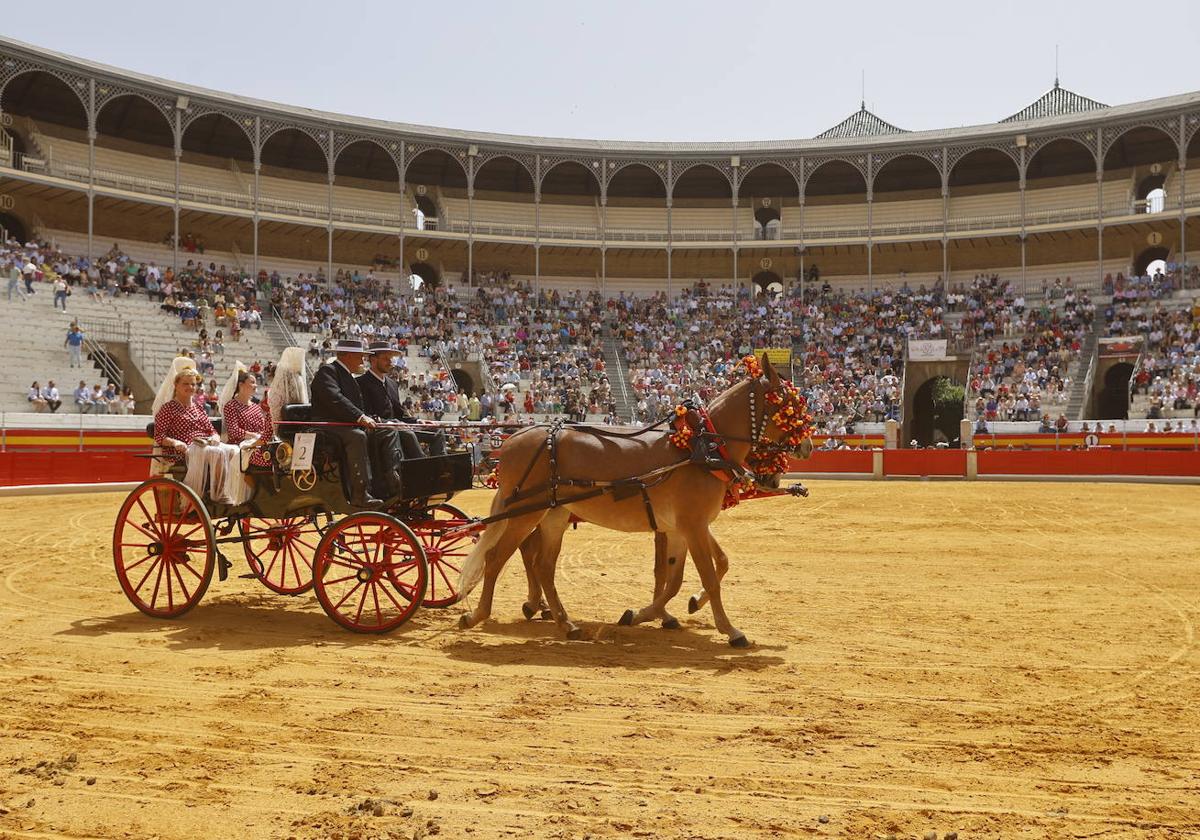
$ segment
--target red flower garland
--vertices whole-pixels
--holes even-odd
[[[773,450],[773,445],[764,435],[753,445],[746,462],[752,474],[729,483],[723,503],[723,510],[736,505],[746,495],[755,489],[756,479],[764,479],[787,471],[789,467],[788,451],[796,450],[806,438],[810,438],[814,429],[814,420],[807,410],[807,402],[791,381],[780,381],[778,386],[767,391],[765,398],[772,410],[767,419],[783,433],[780,441],[775,446],[783,446],[787,451]],[[682,450],[689,451],[695,431],[687,421],[687,407],[680,405],[675,407],[672,425],[675,430],[671,437],[672,444]],[[754,355],[747,355],[737,364],[750,379],[759,379],[763,374],[761,363]]]

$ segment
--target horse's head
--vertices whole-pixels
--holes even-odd
[[[812,451],[812,419],[807,410],[807,402],[792,382],[781,378],[765,352],[756,363],[761,375],[755,377],[752,368],[749,372],[754,377],[752,399],[760,401],[762,408],[751,412],[757,415],[760,429],[752,429],[752,435],[756,436],[758,447],[778,453],[785,452],[799,458],[808,458]]]

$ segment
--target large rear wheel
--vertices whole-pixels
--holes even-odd
[[[313,567],[314,590],[322,607],[335,622],[352,631],[366,633],[385,633],[397,629],[415,613],[425,595],[429,580],[428,567],[422,545],[412,530],[395,518],[382,513],[362,512],[348,516],[328,528],[319,543]]]
[[[155,618],[178,618],[199,603],[211,581],[216,557],[214,533],[210,518],[200,499],[189,487],[167,477],[154,477],[135,488],[126,499],[117,515],[113,538],[113,557],[118,580],[129,601],[142,612]]]

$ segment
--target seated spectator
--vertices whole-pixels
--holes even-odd
[[[89,413],[93,411],[94,407],[94,403],[91,397],[91,392],[84,380],[80,380],[78,387],[73,391],[73,397],[79,413]]]
[[[47,407],[47,401],[42,395],[42,390],[38,382],[34,380],[28,392],[27,397],[28,402],[33,406],[35,412],[43,412]]]
[[[47,407],[52,413],[56,412],[61,405],[60,395],[55,383],[53,380],[48,380],[47,386],[42,391],[42,398],[46,401]]]
[[[108,414],[121,414],[120,401],[120,396],[115,384],[111,380],[101,396],[103,400]]]
[[[1041,433],[1053,433],[1055,429],[1049,414],[1045,412],[1042,416],[1038,431]]]
[[[107,413],[107,402],[104,397],[104,391],[101,385],[97,383],[93,387],[90,397],[93,407],[92,412],[96,414]]]

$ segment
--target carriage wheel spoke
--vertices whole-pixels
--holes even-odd
[[[262,573],[262,577],[265,579],[271,579],[271,573],[279,559],[279,552],[274,552],[271,556],[271,563],[266,567]],[[259,560],[260,566],[262,566],[261,559]]]
[[[158,521],[155,515],[151,514],[139,494],[139,496],[135,498],[135,501],[142,511],[146,518],[147,523],[153,526],[158,531]]]
[[[163,559],[161,555],[155,558],[156,562],[149,568],[134,588],[135,594],[139,593],[149,577],[161,563]]]
[[[354,587],[353,587],[334,605],[334,609],[338,609],[363,585],[361,580],[358,580]]]
[[[156,575],[156,579],[149,603],[152,609],[156,605],[162,580],[162,575],[163,569],[167,562],[168,562],[165,556],[162,561],[158,565],[158,571]]]
[[[168,605],[168,610],[172,612],[174,608],[172,574],[172,562],[168,560],[164,565],[166,572],[167,595]]]
[[[366,596],[369,589],[370,589],[374,582],[372,581],[362,587],[362,592],[355,617],[355,624],[360,623],[362,614],[366,601]]]
[[[304,582],[300,573],[296,559],[296,551],[293,546],[289,543],[286,547],[287,552],[290,559],[293,573],[294,574],[297,586],[302,585]]]
[[[340,578],[330,579],[323,581],[324,585],[327,587],[350,580],[357,578],[357,575],[348,575]]]
[[[126,574],[141,565],[147,561],[152,559],[155,555],[147,554],[141,558],[141,559],[134,563],[122,566]],[[145,546],[141,547],[145,549]]]
[[[435,588],[437,576],[440,576],[444,581],[448,589],[452,592],[455,590],[453,584],[442,567],[445,564],[439,563],[435,563],[438,575],[432,575],[430,581],[431,588]]]
[[[388,588],[384,587],[383,592],[396,608],[402,614],[410,607],[402,606],[396,598]]]
[[[184,596],[184,601],[190,600],[191,596],[191,592],[187,588],[182,577],[182,576],[178,570],[179,563],[175,563],[171,568],[175,575],[180,589]]]
[[[381,626],[384,624],[383,615],[380,607],[380,603],[378,595],[378,586],[376,582],[372,580],[371,588],[374,605],[374,609],[377,617],[376,626]]]
[[[130,525],[139,531],[152,541],[159,541],[161,538],[161,534],[157,533],[153,533],[147,530],[132,520],[127,517],[126,520],[126,524]],[[148,523],[152,523],[153,521],[152,517],[148,517]],[[140,499],[137,499],[138,503],[141,504]]]
[[[191,557],[177,561],[176,565],[181,566],[186,569],[199,581],[203,581],[203,575],[194,569],[191,564],[192,562]]]

